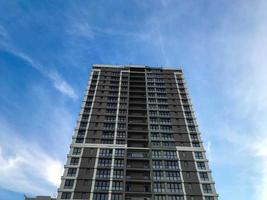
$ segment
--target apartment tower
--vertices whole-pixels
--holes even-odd
[[[154,68],[146,66],[128,65],[99,65],[95,64],[92,68],[76,128],[72,140],[64,172],[57,199],[118,200],[214,200],[218,199],[200,135],[184,79],[182,70],[174,68]]]

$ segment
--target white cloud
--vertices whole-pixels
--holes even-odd
[[[1,119],[0,131],[1,129],[0,140],[0,164],[1,162],[0,170],[0,186],[6,189],[24,193],[37,195],[35,194],[51,195],[55,196],[56,193],[55,188],[59,186],[60,181],[60,177],[63,173],[63,165],[61,161],[53,157],[45,150],[39,147],[36,143],[19,138],[18,134],[8,126]],[[52,190],[55,193],[51,194]]]

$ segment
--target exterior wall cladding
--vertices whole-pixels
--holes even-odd
[[[93,65],[90,79],[85,94],[78,122],[74,134],[70,150],[58,194],[57,199],[119,200],[217,200],[218,196],[216,192],[200,136],[184,80],[182,71],[178,69],[156,68],[132,65],[128,66],[100,65]]]

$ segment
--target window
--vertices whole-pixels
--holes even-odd
[[[203,162],[197,162],[197,165],[198,169],[205,170],[206,168],[205,163]]]
[[[125,122],[126,121],[126,117],[119,117],[118,120],[120,122]]]
[[[155,183],[153,184],[153,188],[154,192],[164,192],[165,191],[165,187],[164,183],[158,182],[160,183]]]
[[[70,165],[78,165],[79,161],[79,158],[73,157],[72,157],[70,161]]]
[[[177,183],[167,183],[167,188],[168,192],[182,192],[182,185]]]
[[[110,130],[111,130],[115,128],[115,123],[104,123],[103,127],[105,128],[103,129]]]
[[[153,174],[153,179],[156,180],[163,180],[164,179],[164,175],[163,171],[154,171]]]
[[[112,194],[111,196],[111,200],[123,200],[123,195],[121,194]]]
[[[104,159],[100,158],[98,161],[98,166],[107,167],[111,166],[111,159]]]
[[[208,181],[209,180],[208,173],[206,172],[199,172],[200,179],[203,181]]]
[[[158,130],[159,129],[158,125],[150,125],[150,129],[153,130]]]
[[[164,168],[163,167],[163,162],[159,160],[155,160],[151,163],[153,164],[153,168],[158,169]]]
[[[123,182],[121,181],[114,181],[112,184],[112,190],[117,190],[115,191],[123,190]]]
[[[113,140],[109,139],[101,139],[101,144],[112,144],[113,142]]]
[[[168,171],[167,170],[166,175],[167,180],[180,180],[180,176],[179,172],[175,171]]]
[[[172,126],[164,125],[162,125],[160,126],[161,130],[166,131],[171,131],[172,130]]]
[[[126,128],[126,124],[124,123],[119,123],[118,125],[118,129],[125,129]]]
[[[115,152],[115,156],[118,157],[123,157],[125,154],[125,150],[123,149],[116,149]]]
[[[115,116],[106,116],[105,119],[105,121],[109,122],[113,122],[117,119],[116,118]]]
[[[103,135],[101,135],[105,138],[113,138],[114,136],[114,132],[112,131],[103,131]]]
[[[67,173],[67,177],[68,176],[72,177],[76,175],[76,173],[77,169],[75,168],[69,168]]]
[[[169,195],[168,198],[168,200],[184,200],[184,197],[183,196],[173,195]]]
[[[152,153],[152,158],[159,158],[163,155],[160,153],[163,153],[159,150],[153,150]]]
[[[124,175],[124,171],[122,170],[114,170],[113,173],[113,178],[116,179],[122,179]]]
[[[158,141],[152,141],[151,144],[153,146],[161,146],[161,143]]]
[[[80,155],[81,153],[81,148],[74,147],[73,150],[73,155]]]
[[[106,157],[111,157],[112,155],[112,151],[114,150],[110,149],[100,149],[99,156]]]
[[[177,156],[176,151],[164,151],[164,156],[167,158],[177,158]]]
[[[116,108],[117,107],[117,103],[107,103],[106,107],[107,105],[107,108]],[[113,119],[112,121],[114,121]]]
[[[212,193],[212,189],[210,184],[202,184],[202,188],[204,193]]]
[[[127,112],[128,111],[124,109],[120,109],[119,112],[119,114],[126,114]]]
[[[154,116],[158,115],[157,114],[157,111],[149,111],[149,115]]]
[[[194,152],[195,158],[196,159],[203,159],[204,158],[202,152]]]
[[[95,184],[95,189],[98,190],[109,190],[109,182],[107,181],[96,181]]]
[[[151,135],[152,139],[160,139],[160,134],[158,133],[152,132]]]
[[[86,128],[87,126],[87,122],[81,122],[80,125],[81,128]]]
[[[198,140],[198,138],[197,134],[190,134],[191,140]]]
[[[65,180],[64,189],[71,189],[73,187],[74,181],[73,179],[67,179]]]
[[[165,164],[165,168],[170,169],[178,169],[179,168],[178,165],[177,161],[165,161],[164,164]]]
[[[166,196],[164,195],[155,195],[154,199],[155,197],[155,200],[167,200]]]
[[[84,139],[85,138],[76,138],[76,143],[83,143]]]
[[[175,146],[175,142],[167,141],[163,141],[162,144],[162,146]]]
[[[123,131],[118,131],[117,133],[117,137],[120,138],[125,138],[125,132]]]
[[[96,175],[97,178],[109,178],[110,176],[110,170],[106,169],[98,169]]]
[[[193,126],[188,126],[190,132],[196,132],[196,128]]]
[[[93,200],[108,200],[108,194],[95,193],[93,196]]]
[[[125,140],[116,140],[116,144],[125,144]]]
[[[70,199],[71,197],[71,193],[69,192],[62,192],[61,199]]]
[[[198,142],[194,142],[192,143],[193,147],[200,147],[200,143]]]
[[[124,167],[124,160],[120,159],[115,159],[114,163],[114,167]]]

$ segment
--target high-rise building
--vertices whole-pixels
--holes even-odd
[[[93,65],[90,79],[85,94],[78,122],[73,137],[64,172],[57,199],[119,200],[214,200],[218,199],[211,173],[190,100],[181,69],[155,68],[144,66],[128,65],[124,66],[104,65]]]

